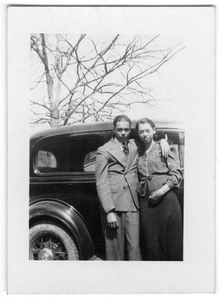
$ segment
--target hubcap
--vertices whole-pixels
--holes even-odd
[[[47,248],[43,248],[43,249],[39,251],[38,256],[38,260],[54,260],[54,254],[52,250]]]

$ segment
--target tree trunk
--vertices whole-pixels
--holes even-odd
[[[48,59],[46,48],[45,38],[44,34],[40,34],[42,43],[42,50],[43,60],[45,71],[46,80],[47,84],[47,89],[50,106],[51,110],[50,119],[50,123],[49,123],[51,127],[57,127],[58,124],[59,114],[58,108],[55,102],[53,91],[53,80],[50,73]]]

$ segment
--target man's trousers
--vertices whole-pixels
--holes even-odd
[[[119,226],[118,228],[113,228],[109,227],[107,223],[106,215],[103,210],[101,213],[102,219],[102,226],[105,239],[106,255],[106,260],[126,260],[124,259],[133,260],[141,260],[141,256],[139,244],[139,211],[133,212],[114,212],[116,213]],[[128,255],[125,258],[125,252]]]

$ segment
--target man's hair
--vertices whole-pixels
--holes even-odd
[[[116,128],[117,123],[124,120],[125,121],[129,123],[131,128],[131,121],[129,117],[125,115],[119,115],[117,116],[116,116],[113,122],[114,128]]]

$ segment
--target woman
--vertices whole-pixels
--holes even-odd
[[[139,138],[142,143],[142,151],[138,161],[139,185],[138,191],[140,198],[140,209],[143,259],[160,261],[164,260],[173,261],[179,261],[183,259],[183,245],[182,222],[182,217],[179,203],[176,195],[173,190],[174,187],[178,187],[182,178],[182,174],[172,149],[166,159],[161,155],[160,146],[154,139],[156,132],[154,122],[146,118],[138,120],[136,126],[136,130],[138,134]]]

